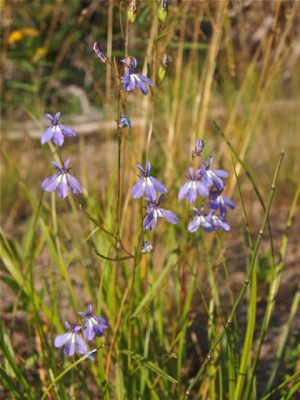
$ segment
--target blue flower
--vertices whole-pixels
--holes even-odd
[[[43,189],[48,192],[53,192],[57,190],[57,194],[63,199],[67,197],[69,188],[73,193],[82,193],[82,188],[80,182],[76,178],[69,174],[69,166],[70,160],[66,160],[62,168],[54,161],[52,161],[53,166],[58,170],[58,173],[52,175],[44,180],[42,184]]]
[[[123,128],[126,127],[131,128],[131,122],[127,114],[121,114],[118,124],[119,128]]]
[[[199,211],[196,207],[193,208],[194,212],[194,216],[192,220],[189,224],[188,227],[188,231],[192,233],[198,230],[200,226],[204,228],[206,232],[210,232],[215,229],[211,222],[211,213],[207,214],[204,213],[204,207],[201,207]]]
[[[86,354],[88,350],[86,343],[78,332],[81,330],[81,326],[78,324],[70,325],[66,320],[65,325],[66,330],[67,329],[68,333],[66,333],[56,336],[54,343],[55,347],[59,348],[64,346],[64,353],[68,356],[74,356],[75,351],[80,354]]]
[[[224,189],[225,185],[222,179],[223,178],[227,178],[229,175],[226,171],[222,170],[211,170],[210,168],[213,161],[213,157],[209,157],[207,164],[203,159],[202,162],[205,166],[201,169],[202,179],[202,183],[208,187],[208,188],[212,188],[213,185],[218,191],[222,191]]]
[[[54,144],[58,146],[62,146],[64,142],[64,136],[68,136],[72,137],[76,136],[76,135],[75,131],[71,128],[65,125],[60,124],[59,120],[60,114],[60,112],[57,112],[53,118],[50,114],[46,114],[51,123],[50,127],[45,130],[42,135],[41,140],[41,144],[44,144],[52,139]]]
[[[227,232],[230,231],[230,226],[226,220],[225,221],[225,216],[213,214],[210,219],[211,223],[214,228],[214,230],[218,230],[216,229],[220,228]]]
[[[195,213],[193,218],[191,222],[189,223],[188,227],[188,231],[192,233],[196,231],[202,226],[206,232],[216,231],[220,228],[227,232],[231,229],[228,223],[225,219],[225,215],[215,215],[212,210],[207,214],[204,213],[204,207],[201,207],[200,210],[193,208]]]
[[[200,179],[202,170],[200,169],[196,170],[194,174],[193,169],[194,168],[189,168],[189,175],[188,180],[180,189],[178,196],[179,200],[183,199],[185,196],[189,203],[191,203],[195,201],[198,193],[201,196],[208,197],[209,193],[208,187],[204,185],[199,179]]]
[[[220,210],[220,215],[225,216],[227,213],[227,207],[234,209],[235,205],[232,200],[218,191],[211,191],[210,194],[211,201],[210,201],[208,206],[211,210],[215,211]]]
[[[164,209],[160,207],[160,204],[163,199],[165,195],[161,194],[157,202],[153,200],[148,198],[147,201],[148,201],[147,214],[143,221],[143,225],[144,229],[148,230],[152,230],[155,226],[157,222],[158,218],[162,218],[166,220],[168,222],[172,224],[176,224],[178,223],[178,219],[177,215],[173,212],[169,210]]]
[[[132,198],[140,198],[145,193],[147,197],[151,199],[151,200],[155,200],[157,192],[166,193],[168,192],[167,188],[157,179],[151,176],[150,175],[151,164],[148,160],[146,163],[145,171],[140,164],[137,164],[137,168],[138,168],[142,175],[136,184],[133,186],[131,194]]]
[[[148,94],[148,90],[147,85],[149,86],[153,86],[154,85],[151,79],[141,74],[138,74],[134,73],[134,69],[135,69],[137,65],[137,61],[134,57],[130,57],[129,59],[130,61],[124,59],[120,61],[125,65],[125,72],[123,76],[121,77],[121,81],[123,85],[124,90],[129,92],[134,90],[136,87],[142,94],[146,95]]]
[[[92,306],[90,303],[88,306],[88,311],[87,313],[83,312],[78,312],[79,315],[85,319],[85,322],[83,332],[85,339],[89,340],[93,340],[95,336],[97,337],[101,337],[104,333],[105,331],[108,327],[108,323],[105,318],[96,316],[92,314]]]
[[[144,254],[151,253],[153,251],[153,247],[151,243],[146,240],[145,240],[141,249],[141,253]]]

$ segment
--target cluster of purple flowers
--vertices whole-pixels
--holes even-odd
[[[55,347],[59,348],[64,346],[64,353],[68,356],[73,356],[75,352],[83,355],[88,353],[88,348],[87,344],[85,340],[90,341],[97,337],[103,336],[104,332],[108,327],[108,323],[105,318],[93,315],[92,310],[92,305],[89,303],[87,312],[77,312],[84,320],[84,325],[77,323],[71,325],[66,320],[65,327],[68,332],[60,335],[56,336],[54,343]],[[83,338],[82,336],[81,331],[83,331]]]
[[[147,207],[147,214],[143,221],[143,226],[145,230],[152,230],[155,226],[157,222],[158,218],[163,218],[168,222],[172,224],[177,224],[178,218],[175,213],[169,210],[159,207],[162,201],[168,191],[166,187],[157,179],[150,175],[151,166],[149,161],[147,161],[145,169],[139,164],[137,164],[137,168],[141,174],[140,178],[137,183],[133,187],[131,193],[132,198],[141,198],[145,193],[145,198],[148,204]],[[157,201],[157,192],[161,193]]]
[[[66,160],[65,162],[62,162],[62,166],[60,166],[54,161],[52,161],[52,165],[55,167],[58,172],[45,179],[42,184],[43,189],[48,192],[52,192],[57,191],[58,196],[63,199],[68,196],[68,191],[70,190],[74,193],[82,193],[82,188],[80,182],[73,176],[69,174],[70,166],[69,168],[70,160]],[[43,133],[41,139],[41,144],[44,144],[52,140],[55,145],[59,147],[63,145],[65,136],[73,137],[76,136],[75,131],[71,128],[65,125],[61,124],[59,120],[60,112],[57,112],[53,118],[50,114],[46,114],[51,124]]]
[[[194,216],[188,227],[188,232],[194,232],[200,228],[201,226],[208,232],[214,231],[220,228],[227,232],[231,228],[226,220],[227,210],[228,207],[234,209],[235,207],[234,202],[223,194],[225,187],[223,179],[227,178],[229,174],[223,170],[214,170],[210,168],[213,162],[213,157],[209,157],[208,161],[200,159],[202,165],[194,172],[193,168],[190,168],[187,182],[180,188],[178,196],[180,200],[184,198],[190,203],[194,203],[196,200],[198,195],[207,199],[208,212],[205,212],[205,207],[201,206],[199,210],[193,206]],[[193,155],[193,157],[200,157],[205,143],[201,139],[197,141]]]

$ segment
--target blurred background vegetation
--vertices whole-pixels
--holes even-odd
[[[300,1],[170,1],[167,22],[163,23],[157,17],[159,2],[152,0],[137,1],[137,17],[134,23],[128,23],[127,14],[130,0],[34,0],[30,1],[2,0],[1,31],[1,208],[2,225],[22,275],[26,277],[26,269],[33,216],[37,208],[41,182],[47,174],[51,154],[38,141],[47,124],[42,114],[62,111],[62,121],[75,129],[79,137],[73,142],[67,141],[67,152],[71,157],[75,172],[83,184],[85,197],[82,201],[90,213],[108,226],[113,225],[114,187],[116,179],[117,139],[114,120],[118,119],[114,85],[109,67],[100,64],[92,49],[96,39],[110,57],[123,58],[126,52],[138,59],[138,70],[148,74],[155,83],[154,90],[145,99],[138,93],[128,97],[128,113],[134,124],[123,146],[123,220],[122,230],[125,244],[131,248],[135,247],[138,207],[129,200],[129,189],[136,178],[135,164],[145,158],[145,149],[150,137],[154,175],[163,177],[170,190],[169,205],[181,215],[185,215],[175,233],[168,228],[165,237],[161,226],[151,238],[158,248],[152,267],[156,274],[164,270],[170,251],[184,250],[190,263],[200,255],[194,249],[200,238],[187,236],[185,228],[189,219],[187,207],[178,203],[176,197],[190,163],[190,152],[197,138],[203,137],[206,143],[205,155],[214,154],[217,164],[232,171],[227,190],[239,207],[229,216],[233,229],[222,243],[202,237],[204,249],[213,249],[207,258],[199,260],[199,276],[205,285],[205,264],[221,264],[225,253],[231,267],[233,292],[242,281],[241,268],[245,268],[244,258],[250,253],[245,244],[245,230],[233,165],[239,178],[249,220],[251,237],[258,230],[263,212],[248,175],[249,171],[263,198],[267,197],[278,154],[284,149],[285,158],[279,177],[275,202],[271,215],[275,254],[279,251],[286,222],[300,174],[299,152],[300,148]],[[91,232],[91,223],[82,224],[82,217],[58,201],[57,208],[64,219],[60,224],[62,241],[71,260],[71,279],[78,297],[96,298],[98,287],[98,266],[105,268],[88,248],[80,249],[76,239],[83,231],[86,238]],[[28,356],[41,344],[32,340],[28,351],[24,338],[29,330],[33,336],[31,307],[27,297],[4,269],[1,284],[5,299],[1,303],[4,320],[12,337],[13,347],[18,347],[17,361],[30,370],[39,361]],[[52,235],[50,202],[47,198],[39,227],[36,284],[39,295],[65,317],[69,314],[70,299],[60,293],[60,309],[54,299],[60,287],[47,269],[54,257],[47,233],[48,226]],[[194,321],[187,340],[187,363],[181,368],[185,383],[196,373],[200,359],[207,349],[206,308],[196,302],[204,290],[200,283],[188,314]],[[282,318],[287,314],[300,277],[298,266],[300,255],[295,221],[287,251],[287,271],[273,328],[275,333],[283,323]],[[183,267],[173,285],[164,289],[161,302],[176,292],[176,302],[161,308],[160,349],[151,356],[159,358],[164,341],[163,330],[176,337],[178,327],[169,323],[175,309],[179,315],[193,268]],[[102,305],[113,329],[122,295],[130,270],[124,267],[114,303],[105,302],[115,288],[108,278]],[[263,310],[272,266],[271,246],[267,236],[259,262],[257,273],[263,289],[259,301]],[[297,367],[299,317],[295,325],[281,378]],[[214,129],[212,121],[216,121],[248,169],[240,166],[220,133]],[[98,233],[93,235],[94,245],[100,253],[109,253],[109,244]],[[158,72],[165,54],[170,58],[165,79],[160,82]],[[276,346],[269,336],[264,356],[268,361],[267,351]],[[44,332],[52,331],[49,323],[42,320]],[[260,370],[260,385],[265,379],[263,366]],[[42,388],[48,383],[40,376]],[[228,300],[224,299],[224,308],[228,307]],[[227,292],[220,291],[221,300]],[[296,213],[299,227],[299,207]]]

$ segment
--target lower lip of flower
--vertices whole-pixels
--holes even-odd
[[[52,131],[54,132],[58,132],[56,131],[61,132],[62,132],[62,131],[59,125],[55,125],[52,127]]]
[[[57,179],[59,183],[63,183],[67,184],[67,178],[65,173],[62,173]]]
[[[162,212],[158,209],[157,208],[156,213],[158,218],[163,218],[163,216]]]

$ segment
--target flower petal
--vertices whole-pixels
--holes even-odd
[[[132,56],[131,59],[131,64],[133,69],[135,69],[137,66],[137,62],[136,58]]]
[[[137,74],[138,76],[142,81],[144,83],[147,85],[152,86],[154,86],[154,84],[152,80],[146,76],[141,74]]]
[[[146,165],[145,171],[148,176],[150,174],[151,166],[150,162],[148,161],[147,160]]]
[[[42,184],[42,188],[46,191],[48,192],[52,192],[56,190],[59,183],[59,181],[58,179],[60,175],[59,173],[52,175],[44,180]]]
[[[68,159],[64,162],[63,166],[64,164],[63,169],[66,171],[69,166],[70,162],[70,159]]]
[[[51,163],[58,171],[62,172],[62,169],[55,161],[51,161]]]
[[[152,182],[156,191],[163,193],[167,193],[168,191],[166,187],[157,179],[153,177],[150,177],[150,179]]]
[[[222,196],[224,201],[227,206],[233,209],[235,208],[235,204],[234,203],[231,199],[226,196],[222,195],[224,196]]]
[[[218,177],[223,178],[227,178],[229,175],[229,173],[224,170],[213,170],[213,171]]]
[[[145,185],[143,183],[144,178],[143,177],[138,180],[138,182],[132,187],[131,196],[133,198],[138,198],[142,197],[143,194],[145,190]]]
[[[202,179],[202,183],[209,188],[213,185],[213,181],[211,177],[209,176],[207,172],[206,171],[203,175]]]
[[[144,177],[145,174],[146,176],[146,173],[144,169],[140,164],[136,164],[137,167]]]
[[[136,84],[134,77],[128,72],[124,74],[122,78],[123,86],[124,90],[128,91],[132,91],[135,88]]]
[[[178,219],[177,215],[173,212],[172,211],[160,208],[159,209],[163,215],[163,216],[166,220],[168,222],[172,224],[176,224],[178,223]]]
[[[97,321],[97,325],[94,326],[95,331],[96,335],[97,336],[99,337],[103,335],[105,331],[109,326],[107,320],[105,318],[101,317],[94,316],[93,318]]]
[[[145,193],[148,198],[152,201],[154,201],[156,197],[156,191],[154,186],[150,178],[151,177],[146,177],[148,178],[143,178],[143,184],[145,187]]]
[[[61,130],[57,124],[55,131],[54,129],[53,138],[53,143],[57,145],[58,146],[62,146],[64,142],[64,136]]]
[[[55,116],[55,120],[57,124],[59,123],[59,119],[61,112],[56,112]]]
[[[136,87],[140,90],[142,94],[147,95],[148,93],[148,89],[147,87],[143,82],[136,74],[131,74],[134,75]]]
[[[75,339],[76,341],[75,333],[71,333],[70,337],[66,343],[65,342],[64,353],[68,356],[73,356],[75,352]]]
[[[199,222],[199,218],[197,217],[195,217],[188,225],[188,231],[192,233],[198,230],[200,226]]]
[[[156,213],[154,209],[153,211],[148,214],[144,219],[143,221],[143,225],[144,229],[148,230],[152,230],[155,226],[157,222],[157,211]]]
[[[61,181],[57,187],[57,192],[59,196],[59,197],[63,199],[67,197],[68,193],[68,186],[67,182]]]
[[[66,175],[68,183],[69,186],[73,193],[82,193],[82,188],[80,183],[76,178],[71,175],[67,173]]]
[[[59,348],[63,346],[70,338],[72,334],[73,333],[63,333],[65,334],[61,334],[57,336],[56,337],[54,343],[55,347]]]
[[[52,124],[54,124],[54,118],[48,113],[46,113],[45,116],[49,119]]]
[[[207,186],[200,182],[196,182],[197,190],[199,195],[201,196],[208,197],[209,195],[209,191],[207,187]]]
[[[190,181],[187,181],[180,189],[179,191],[178,198],[180,200],[184,198],[187,194],[189,190]]]
[[[65,125],[60,125],[60,127],[62,131],[62,133],[66,136],[72,137],[76,136],[76,134],[74,130],[72,128]]]
[[[75,339],[76,352],[83,355],[84,353],[85,355],[88,351],[87,345],[83,338],[78,334],[76,334]]]
[[[192,182],[190,182],[189,188],[186,195],[186,198],[189,203],[191,203],[195,202],[195,201],[197,197],[197,192],[196,185],[191,185]],[[195,183],[194,181],[193,183]]]
[[[41,144],[44,144],[51,140],[53,136],[52,126],[48,128],[43,132],[41,139]]]
[[[95,336],[95,334],[94,327],[92,322],[92,318],[87,318],[89,319],[86,319],[83,332],[85,339],[89,340],[93,340]]]

